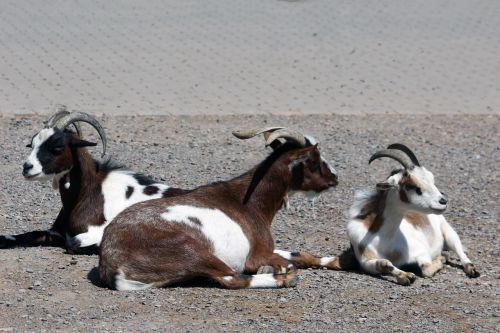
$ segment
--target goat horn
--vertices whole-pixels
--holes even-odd
[[[102,157],[104,157],[106,153],[107,141],[106,136],[104,130],[98,121],[92,116],[86,113],[82,112],[73,112],[61,118],[56,122],[54,126],[62,130],[69,125],[79,121],[88,123],[89,124],[96,129],[102,141],[103,149]]]
[[[44,122],[44,127],[47,128],[53,127],[56,122],[63,117],[69,114],[71,114],[70,113],[65,105],[57,105],[56,109],[56,113],[50,117],[47,121]],[[83,135],[80,125],[77,123],[73,123],[73,125],[79,137],[82,138],[82,133]]]
[[[240,139],[248,139],[260,134],[268,132],[272,132],[281,129],[285,128],[283,127],[267,127],[255,130],[251,130],[233,131],[232,134],[236,137]]]
[[[401,151],[392,149],[386,149],[377,152],[371,156],[369,160],[369,164],[373,161],[379,158],[384,157],[392,158],[402,164],[405,168],[406,169],[411,169],[415,166],[414,165],[411,160],[406,154]]]
[[[412,150],[405,145],[400,143],[395,143],[388,146],[387,149],[394,149],[402,151],[410,158],[414,165],[419,166],[420,166],[420,164],[414,153],[413,154]]]
[[[297,132],[286,129],[280,129],[276,131],[275,131],[267,138],[266,143],[267,146],[271,144],[274,140],[281,138],[284,138],[285,140],[289,140],[293,141],[297,143],[301,146],[303,147],[307,146],[307,141],[305,137],[301,134]]]

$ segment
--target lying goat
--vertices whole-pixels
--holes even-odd
[[[180,193],[182,190],[171,188],[163,184],[158,184],[140,174],[114,166],[110,162],[102,163],[94,160],[85,147],[97,145],[81,139],[79,127],[75,125],[77,133],[70,131],[67,126],[81,122],[86,122],[96,129],[103,144],[103,157],[106,150],[106,137],[103,129],[96,119],[86,113],[76,112],[70,113],[63,108],[49,119],[42,130],[35,135],[28,146],[32,151],[23,167],[23,174],[26,180],[52,180],[54,188],[59,190],[62,203],[62,208],[51,228],[44,231],[34,231],[22,234],[0,236],[0,248],[23,246],[65,246],[74,252],[95,252],[94,246],[99,246],[104,229],[111,220],[126,207],[138,202],[155,198],[159,198]]]
[[[280,128],[268,136],[268,143],[276,149],[259,165],[248,172],[231,180],[202,186],[182,195],[139,203],[126,209],[116,217],[105,230],[100,249],[99,270],[100,278],[109,286],[122,291],[164,286],[198,277],[209,277],[229,289],[290,287],[296,284],[295,269],[289,261],[274,253],[274,242],[271,233],[271,224],[274,216],[286,200],[288,192],[295,191],[319,193],[337,185],[337,177],[322,158],[316,145],[308,145],[304,136]],[[256,273],[261,266],[274,266],[274,273],[250,275]],[[287,139],[284,144],[279,143],[280,138]]]
[[[448,200],[435,186],[433,174],[419,164],[418,160],[408,147],[401,144],[393,144],[386,149],[376,153],[370,158],[369,163],[381,157],[392,158],[403,165],[405,169],[395,170],[386,181],[377,185],[374,191],[357,193],[355,201],[349,212],[348,233],[355,255],[363,270],[372,274],[392,274],[400,285],[410,285],[416,278],[415,274],[399,269],[404,267],[417,265],[423,277],[432,277],[442,268],[445,260],[441,252],[446,248],[452,250],[459,256],[468,277],[478,277],[479,273],[464,252],[461,242],[457,234],[442,215],[446,209]]]

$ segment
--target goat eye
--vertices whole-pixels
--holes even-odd
[[[64,149],[64,147],[53,147],[51,150],[52,152],[57,154],[61,153]]]
[[[415,190],[418,195],[421,195],[422,193],[421,189],[420,188],[416,186],[411,184],[407,184],[405,187],[407,191]]]

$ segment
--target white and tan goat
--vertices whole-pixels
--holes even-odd
[[[400,285],[410,285],[416,278],[415,274],[400,269],[417,265],[422,277],[432,277],[442,268],[445,260],[441,253],[445,248],[454,251],[460,259],[466,274],[470,277],[476,277],[480,275],[465,253],[458,235],[442,215],[447,208],[448,200],[435,186],[433,174],[419,164],[418,160],[408,147],[401,144],[393,144],[386,149],[376,153],[370,158],[369,163],[381,157],[391,158],[402,164],[404,169],[395,170],[385,182],[377,184],[376,189],[366,192],[358,192],[349,213],[348,235],[356,257],[363,270],[372,274],[389,274],[395,277]]]

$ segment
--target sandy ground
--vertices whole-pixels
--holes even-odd
[[[403,287],[380,278],[354,272],[300,270],[301,283],[294,289],[228,291],[202,281],[192,286],[150,290],[142,292],[115,292],[100,286],[95,273],[97,256],[72,256],[57,248],[21,248],[0,251],[0,331],[28,331],[41,332],[70,331],[253,331],[321,331],[370,332],[387,331],[492,332],[500,329],[499,239],[500,161],[500,116],[406,116],[402,115],[376,116],[309,115],[305,116],[213,116],[169,117],[106,117],[103,121],[110,139],[109,150],[116,160],[136,170],[142,170],[171,185],[189,187],[238,175],[263,159],[267,155],[261,137],[243,142],[232,137],[229,132],[236,128],[278,124],[297,128],[317,136],[323,153],[333,161],[340,174],[340,184],[335,191],[322,196],[313,207],[300,198],[292,198],[292,210],[279,212],[273,225],[277,246],[284,249],[303,249],[319,254],[336,254],[348,246],[345,230],[345,215],[355,190],[369,187],[386,176],[395,164],[383,160],[368,167],[367,159],[375,150],[395,141],[402,141],[414,148],[422,164],[435,173],[437,186],[451,198],[451,206],[446,215],[461,236],[471,258],[482,274],[479,279],[468,279],[459,268],[448,266],[434,278],[417,280],[411,287]],[[28,151],[24,146],[40,127],[43,118],[34,116],[0,116],[1,165],[0,192],[0,234],[48,228],[60,207],[58,195],[52,191],[50,185],[24,181],[21,176],[21,164]]]
[[[59,102],[75,109],[116,115],[253,114],[341,113],[346,114],[380,113],[426,114],[433,113],[476,114],[500,112],[500,2],[496,0],[419,0],[413,1],[373,0],[150,0],[146,1],[126,0],[117,1],[99,0],[2,0],[0,14],[0,113],[49,114]]]

